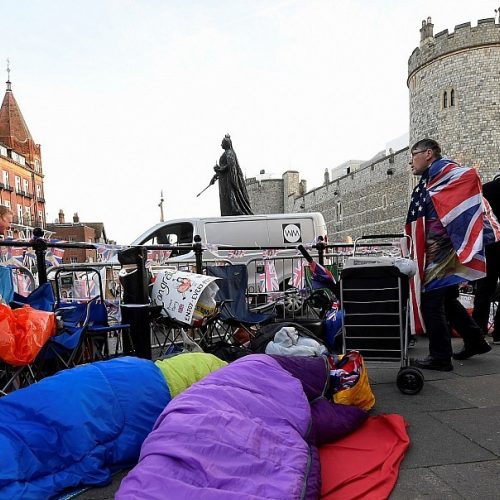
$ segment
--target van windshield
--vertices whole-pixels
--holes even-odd
[[[193,224],[186,222],[178,223],[166,225],[160,228],[153,233],[149,239],[143,242],[144,245],[169,244],[174,245],[189,244],[193,244]],[[191,251],[190,249],[181,249],[179,250],[173,250],[171,257],[185,254]]]

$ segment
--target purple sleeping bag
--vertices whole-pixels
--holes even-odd
[[[272,498],[285,500],[318,498],[320,489],[320,477],[318,453],[316,447],[307,443],[311,422],[311,408],[300,381],[282,368],[276,360],[264,355],[249,355],[211,374],[172,400],[159,417],[153,430],[143,444],[139,463],[124,479],[116,495],[117,499],[198,499],[208,500]]]

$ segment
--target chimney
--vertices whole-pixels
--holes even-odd
[[[420,42],[420,46],[422,46],[432,41],[433,41],[433,26],[434,26],[432,22],[431,17],[428,17],[427,20],[423,20],[422,22],[422,26],[420,30],[421,37]]]
[[[75,212],[73,216],[73,223],[79,223],[80,221],[79,222],[79,217],[77,212]]]
[[[62,209],[60,209],[58,215],[58,221],[60,224],[64,224],[65,222],[65,218],[64,213]]]

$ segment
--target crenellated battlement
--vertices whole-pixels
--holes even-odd
[[[449,33],[447,29],[433,35],[432,30],[433,26],[429,17],[427,21],[423,21],[421,31],[421,41],[420,46],[415,49],[411,55],[408,62],[408,81],[413,73],[422,67],[435,60],[448,55],[468,49],[479,47],[484,47],[494,45],[500,45],[500,24],[496,23],[494,18],[488,18],[479,20],[476,26],[472,27],[470,22],[465,23],[455,26],[454,32]]]

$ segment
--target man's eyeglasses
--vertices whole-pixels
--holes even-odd
[[[428,149],[424,150],[420,150],[411,152],[411,156],[413,157],[418,154],[428,151]]]

